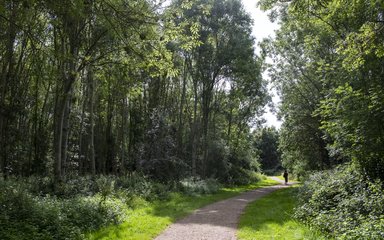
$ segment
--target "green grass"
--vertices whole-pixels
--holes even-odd
[[[273,239],[302,239],[311,240],[328,239],[320,233],[310,229],[305,225],[293,219],[292,215],[296,200],[295,199],[296,186],[293,187],[287,188],[276,191],[254,202],[247,206],[244,213],[240,218],[239,229],[237,235],[240,240]]]
[[[237,195],[243,192],[257,188],[269,186],[277,184],[277,182],[271,179],[267,179],[254,184],[244,186],[229,188],[223,188],[215,194],[196,196],[188,196],[177,193],[172,193],[169,200],[165,201],[159,201],[148,203],[140,208],[128,210],[127,215],[128,216],[125,222],[119,225],[113,225],[95,232],[88,235],[87,238],[96,240],[103,239],[137,239],[139,240],[152,239],[164,230],[169,225],[182,217],[187,215],[196,209],[211,203]]]

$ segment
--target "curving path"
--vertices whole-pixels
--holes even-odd
[[[195,211],[190,215],[178,221],[171,225],[161,234],[154,240],[234,240],[236,239],[236,232],[239,218],[247,204],[265,195],[274,191],[288,186],[283,183],[280,179],[273,177],[270,178],[280,182],[282,184],[257,189],[243,193],[235,197],[220,201],[206,206]]]

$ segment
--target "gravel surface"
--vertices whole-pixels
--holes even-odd
[[[171,225],[161,234],[154,239],[159,240],[236,240],[236,232],[239,218],[245,207],[249,203],[265,195],[281,188],[287,187],[280,179],[271,177],[283,184],[258,189],[243,193],[235,197],[220,201],[206,206],[195,211],[190,215],[178,221]]]

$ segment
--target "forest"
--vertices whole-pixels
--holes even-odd
[[[255,0],[255,6],[268,13],[271,20],[280,24],[275,37],[264,39],[258,46],[252,34],[253,21],[240,0],[1,0],[0,8],[0,239],[153,239],[170,224],[197,208],[264,184],[271,184],[265,175],[280,175],[284,169],[301,182],[290,195],[295,195],[294,220],[325,235],[327,239],[384,239],[384,3],[380,0]],[[283,123],[280,129],[265,126],[263,116],[267,105],[272,104],[268,86],[273,86],[281,99],[277,112]],[[124,237],[103,237],[105,231],[118,231],[126,231]],[[140,225],[145,226],[148,236],[141,235]]]

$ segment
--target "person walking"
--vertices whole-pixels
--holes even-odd
[[[285,170],[283,176],[285,180],[285,184],[287,185],[288,183],[288,174],[287,170]]]

